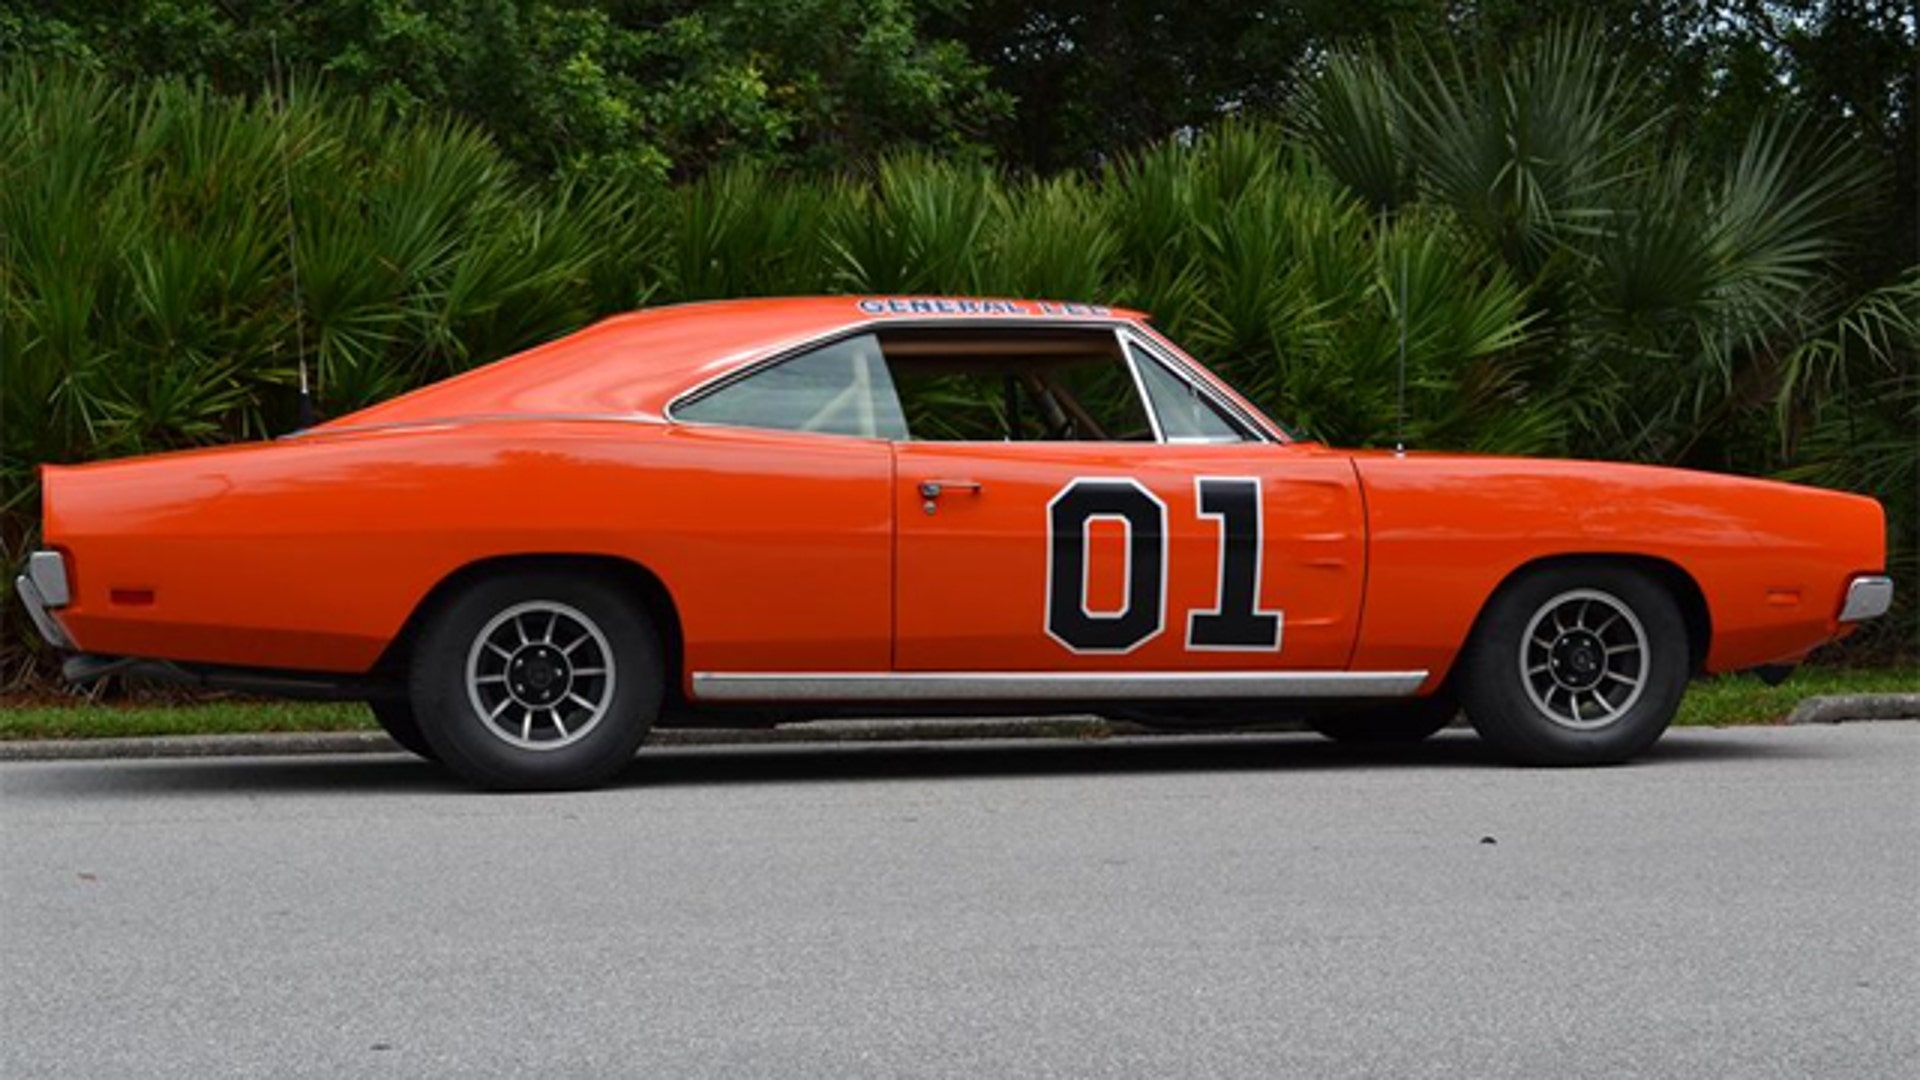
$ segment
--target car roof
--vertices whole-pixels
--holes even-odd
[[[321,425],[320,431],[470,418],[524,415],[660,417],[672,399],[685,391],[767,357],[837,333],[892,324],[1072,325],[1143,322],[1148,316],[1131,310],[1068,302],[925,296],[833,296],[712,301],[657,307],[611,317],[559,339]]]

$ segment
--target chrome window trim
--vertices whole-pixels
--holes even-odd
[[[373,433],[485,423],[529,422],[594,422],[640,424],[659,424],[664,420],[641,412],[623,413],[485,413],[329,427],[306,428],[278,436],[276,441],[320,439],[338,435]]]
[[[1410,697],[1429,677],[1422,671],[1169,672],[967,672],[945,673],[852,672],[694,672],[691,683],[695,699],[714,702],[1011,701],[1169,700],[1197,698],[1236,699]]]
[[[1195,375],[1189,363],[1145,334],[1133,320],[1108,317],[1033,317],[1005,316],[955,318],[890,318],[862,320],[788,346],[739,367],[708,378],[675,395],[662,411],[662,418],[671,423],[697,427],[739,428],[735,425],[684,419],[674,414],[680,406],[720,390],[755,373],[805,353],[863,333],[892,328],[955,328],[962,329],[1032,327],[1108,330],[1114,334],[1154,432],[1156,445],[1240,445],[1209,440],[1168,440],[1151,397],[1147,394],[1128,344],[1134,344],[1244,429],[1247,437],[1243,442],[1275,444],[1284,442],[1272,428]],[[804,434],[858,439],[863,437],[817,433]]]
[[[1130,323],[1130,331],[1187,380],[1195,384],[1213,400],[1260,434],[1263,441],[1284,444],[1307,440],[1297,436],[1287,427],[1253,406],[1239,404],[1213,384],[1217,381],[1226,386],[1238,396],[1239,390],[1225,379],[1186,355],[1181,347],[1148,323]],[[1197,370],[1212,378],[1203,377]]]
[[[1280,442],[1264,423],[1260,422],[1221,394],[1206,381],[1197,377],[1187,364],[1152,339],[1142,334],[1131,324],[1123,324],[1119,330],[1125,354],[1127,344],[1136,345],[1177,380],[1186,384],[1242,429],[1246,437],[1240,443],[1273,443]],[[1178,445],[1241,445],[1208,439],[1192,439],[1172,440]],[[1145,395],[1143,391],[1150,413],[1155,411],[1150,396]],[[1129,363],[1133,362],[1129,352]]]
[[[716,392],[761,370],[860,334],[895,328],[979,329],[1040,328],[1056,329],[1109,330],[1120,340],[1133,324],[1130,320],[1106,317],[1003,316],[973,318],[888,318],[864,320],[780,349],[767,356],[702,381],[674,396],[662,411],[662,417],[670,423],[692,427],[771,431],[780,430],[684,419],[674,414],[681,405]],[[1155,443],[1165,445],[1156,410],[1145,392],[1123,340],[1117,342],[1155,436]],[[808,431],[809,436],[833,437],[885,442],[895,441]],[[1177,377],[1192,383],[1181,367],[1171,366]],[[1260,441],[1272,441],[1260,425],[1250,425],[1263,437]],[[1219,401],[1218,395],[1209,394],[1210,400]],[[1238,410],[1231,411],[1237,420],[1241,416]]]
[[[1165,430],[1151,396],[1147,391],[1142,374],[1128,347],[1128,337],[1123,326],[1115,326],[1113,332],[1116,347],[1122,361],[1126,366],[1137,396],[1147,418],[1156,444],[1166,445],[1169,441],[1165,434]]]
[[[1859,622],[1884,616],[1891,606],[1894,588],[1892,579],[1884,575],[1857,575],[1849,582],[1838,618],[1838,622]]]

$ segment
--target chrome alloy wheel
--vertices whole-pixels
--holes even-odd
[[[465,682],[472,707],[490,733],[516,748],[539,751],[557,750],[578,742],[604,718],[615,694],[616,665],[607,637],[593,620],[576,608],[555,601],[537,600],[514,605],[494,616],[474,638],[465,667]]]
[[[1522,683],[1535,707],[1550,721],[1565,728],[1589,732],[1612,724],[1632,708],[1646,687],[1651,653],[1647,633],[1636,614],[1619,598],[1598,589],[1576,589],[1553,596],[1536,610],[1521,639],[1518,659]]]

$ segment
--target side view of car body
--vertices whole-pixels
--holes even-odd
[[[22,598],[77,680],[117,671],[285,693],[366,697],[397,740],[487,787],[564,787],[598,783],[626,764],[653,724],[878,710],[893,714],[1089,708],[1164,717],[1225,706],[1248,716],[1283,702],[1337,738],[1418,739],[1464,708],[1481,735],[1509,758],[1548,765],[1620,761],[1641,752],[1665,730],[1690,676],[1791,664],[1889,606],[1882,508],[1869,498],[1752,479],[1619,464],[1334,449],[1292,437],[1130,311],[1021,301],[833,297],[696,304],[640,311],[278,441],[43,470],[44,544],[19,579]]]

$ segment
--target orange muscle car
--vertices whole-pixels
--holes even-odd
[[[1642,752],[1664,731],[1692,674],[1786,667],[1889,606],[1882,508],[1872,499],[1764,481],[1632,465],[1338,449],[1295,439],[1128,310],[1000,300],[840,297],[691,304],[637,312],[281,440],[43,471],[45,550],[31,556],[18,591],[77,681],[114,672],[281,693],[365,698],[397,741],[485,787],[570,787],[599,782],[626,765],[653,724],[774,719],[866,711],[897,715],[1088,709],[1156,721],[1295,715],[1338,739],[1417,740],[1464,711],[1485,741],[1512,760],[1553,764],[1614,762]]]

